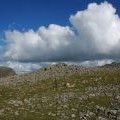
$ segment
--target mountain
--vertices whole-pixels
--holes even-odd
[[[42,68],[34,72],[24,74],[20,75],[11,76],[6,78],[2,78],[0,81],[0,120],[57,120],[120,120],[120,70],[95,68],[88,68],[80,66],[72,65],[67,65],[63,63],[59,63],[61,64],[52,65]]]
[[[16,74],[14,70],[11,68],[3,66],[0,66],[0,78],[11,76],[15,75]]]
[[[103,66],[101,67],[106,68],[118,68],[119,70],[120,66],[120,63],[116,62],[112,62],[111,64],[106,64]]]

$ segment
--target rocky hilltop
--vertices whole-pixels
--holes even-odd
[[[10,76],[12,77],[2,78],[0,81],[0,120],[57,120],[120,120],[120,70],[97,68],[86,68],[81,66],[71,65],[67,65],[63,63],[59,63],[61,64],[52,65],[42,68],[34,72],[29,73],[20,75]]]
[[[8,77],[4,79],[3,78],[0,82],[0,84],[8,85],[15,84],[13,85],[17,84],[22,83],[26,81],[33,83],[37,82],[38,81],[45,80],[51,78],[51,79],[54,78],[58,78],[63,76],[67,77],[66,76],[74,75],[72,74],[78,73],[80,74],[86,71],[89,71],[89,69],[85,67],[74,65],[68,65],[64,63],[58,63],[60,64],[50,65],[46,66],[48,67],[44,67],[34,72],[22,74],[23,75],[18,75],[10,77]]]

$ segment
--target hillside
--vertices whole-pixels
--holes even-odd
[[[13,69],[8,67],[0,66],[0,78],[11,76],[15,75],[16,74],[14,70]]]
[[[120,70],[113,70],[97,68],[98,69],[83,68],[85,67],[72,65],[69,66],[65,64],[57,64],[43,68],[37,71],[21,75],[18,75],[1,79],[0,84],[0,120],[120,120]]]
[[[51,65],[50,65],[46,67],[44,67],[34,72],[22,74],[23,75],[18,75],[10,77],[8,77],[4,79],[3,78],[0,82],[0,84],[9,85],[14,85],[22,83],[27,81],[28,82],[35,83],[39,81],[51,78],[58,78],[62,76],[67,76],[77,73],[81,74],[82,73],[86,71],[89,71],[89,69],[81,66],[71,65],[69,65],[69,66],[63,63],[59,63],[61,64]]]
[[[120,69],[120,63],[114,62],[110,63],[112,64],[107,64],[103,66],[101,67],[103,68],[105,68],[114,69],[112,68],[116,69]]]

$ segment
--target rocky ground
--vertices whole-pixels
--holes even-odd
[[[68,66],[65,64],[58,64],[56,65],[47,67],[32,73],[20,75],[10,76],[12,77],[2,78],[0,81],[0,120],[120,120],[120,70],[118,69],[95,68],[86,68],[79,66]]]

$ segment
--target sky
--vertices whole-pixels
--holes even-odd
[[[63,62],[86,65],[88,66],[101,65],[115,61],[119,61],[120,55],[120,0],[105,0],[107,1],[101,0],[1,0],[0,3],[0,65],[3,65],[11,67],[17,71],[28,71],[32,70],[37,69],[42,66],[52,63]]]
[[[70,23],[68,19],[69,18],[71,14],[75,14],[78,11],[86,9],[89,3],[95,3],[93,2],[100,3],[105,1],[103,0],[0,0],[0,31],[2,31],[8,29],[11,24],[11,28],[12,28],[12,24],[16,23],[16,25],[14,25],[15,28],[20,29],[24,28],[27,29],[33,28],[34,29],[38,29],[39,26],[49,26],[47,25],[54,23],[52,24],[65,25],[69,25]],[[117,10],[118,14],[120,14],[120,8],[119,10],[120,2],[119,0],[108,0]]]

